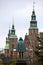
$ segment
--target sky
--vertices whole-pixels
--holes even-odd
[[[4,48],[6,43],[6,38],[8,34],[9,28],[10,26],[10,30],[11,29],[13,21],[14,18],[14,24],[16,32],[16,34],[18,38],[21,37],[24,39],[26,33],[29,34],[28,28],[29,30],[30,24],[31,16],[33,8],[33,0],[0,0],[0,48]],[[43,31],[43,23],[42,25],[43,21],[43,0],[35,0],[35,4],[34,7],[37,20],[37,23],[39,31]]]

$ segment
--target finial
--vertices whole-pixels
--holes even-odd
[[[14,16],[12,19],[12,25],[14,25]]]
[[[12,29],[14,29],[14,16],[12,19]]]
[[[10,21],[9,23],[9,31],[10,29]]]
[[[33,11],[35,7],[35,0],[33,0]]]
[[[9,31],[10,29],[10,24],[9,26]]]
[[[10,35],[10,22],[9,25],[9,29],[8,38]]]

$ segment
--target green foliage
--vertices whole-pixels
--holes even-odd
[[[36,47],[39,51],[40,47],[40,46],[36,46]]]
[[[36,47],[35,53],[37,57],[38,63],[38,65],[43,65],[43,45],[41,40],[39,38],[38,41],[38,45]],[[39,44],[39,42],[40,42],[40,43]]]
[[[2,62],[1,58],[0,61],[0,65],[3,65]]]
[[[10,65],[16,65],[16,60],[11,60],[10,63]]]

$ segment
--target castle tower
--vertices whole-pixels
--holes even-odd
[[[37,21],[36,20],[35,10],[33,9],[31,18],[29,31],[29,35],[33,34],[37,35],[38,33]]]
[[[29,38],[31,45],[32,43],[33,48],[35,48],[36,43],[37,45],[37,41],[36,37],[38,34],[38,30],[36,17],[34,6],[34,2],[35,3],[33,0],[33,9],[31,17],[30,25],[29,32]]]
[[[36,17],[34,6],[34,2],[33,4],[33,9],[31,17],[30,26],[29,31],[28,29],[29,33],[30,34],[26,34],[25,37],[24,42],[25,40],[26,48],[26,56],[27,58],[31,56],[31,54],[33,58],[33,52],[35,49],[35,47],[38,41],[37,41],[36,37],[38,34],[38,30]],[[32,55],[31,53],[32,51]],[[35,55],[35,54],[34,53],[34,55]]]
[[[15,31],[14,24],[12,24],[12,29],[10,30],[9,28],[8,38],[6,38],[6,42],[5,51],[7,55],[7,51],[9,55],[10,56],[16,58],[16,47],[17,39],[18,39],[16,34]]]
[[[16,36],[15,31],[14,24],[12,24],[12,28],[10,32],[9,41],[9,48],[10,52],[9,50],[11,57],[12,55],[15,57],[17,56],[15,56],[14,55],[17,55],[15,54],[16,50],[16,46],[17,40],[17,34]]]
[[[8,57],[9,55],[9,40],[10,39],[6,38],[6,42],[5,51],[5,56]]]

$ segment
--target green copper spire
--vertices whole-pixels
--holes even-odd
[[[33,9],[31,17],[30,25],[30,29],[37,29],[37,23],[36,19],[35,10]]]
[[[36,17],[34,9],[33,9],[32,13],[31,20],[36,21]]]
[[[13,39],[18,37],[17,36],[15,32],[14,23],[14,18],[13,20],[12,23],[13,21],[12,25],[12,29],[10,30],[10,34],[9,38]]]
[[[14,29],[14,18],[13,16],[12,23],[12,29]]]
[[[14,29],[14,24],[12,24],[12,29]]]
[[[14,22],[14,18],[13,20],[12,23],[13,21],[12,26],[11,33],[14,34],[15,34]]]
[[[9,39],[10,33],[10,27],[9,30],[8,37]]]
[[[30,29],[38,29],[37,26],[37,22],[35,13],[35,9],[34,8],[35,8],[35,4],[34,0],[33,0],[33,9],[31,17],[30,25]]]

